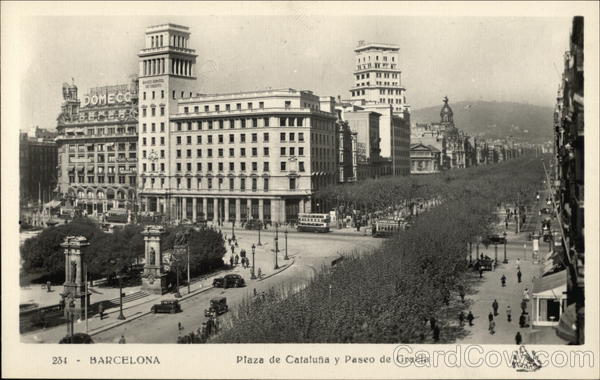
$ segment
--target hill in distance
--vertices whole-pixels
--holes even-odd
[[[541,143],[551,139],[553,132],[553,108],[512,102],[461,101],[449,104],[453,110],[455,126],[471,136],[480,136],[486,138],[503,138],[511,136],[517,140],[535,143]],[[440,122],[441,105],[412,110],[411,123],[423,123]]]

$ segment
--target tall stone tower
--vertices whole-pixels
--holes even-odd
[[[142,210],[167,214],[171,213],[170,200],[170,189],[174,187],[176,179],[172,177],[173,173],[170,144],[169,123],[169,115],[178,113],[177,104],[179,99],[193,97],[192,89],[195,83],[195,73],[196,57],[195,50],[189,48],[189,27],[172,24],[162,24],[146,28],[145,47],[139,51],[139,124],[138,145],[139,149],[138,170],[140,174],[139,189]]]
[[[403,114],[407,106],[406,104],[405,89],[402,85],[401,76],[401,71],[399,68],[399,47],[396,45],[380,43],[368,43],[364,41],[359,41],[359,45],[355,50],[356,58],[354,76],[354,86],[350,89],[352,102],[358,105],[365,104],[383,104],[390,105],[394,113]]]

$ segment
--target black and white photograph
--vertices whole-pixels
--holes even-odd
[[[593,377],[598,365],[598,2],[470,2],[170,2],[47,2],[2,2],[2,331],[15,346],[3,344],[2,363],[9,366],[6,377],[256,378],[541,377]]]

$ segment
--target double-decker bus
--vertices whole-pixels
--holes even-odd
[[[330,232],[330,223],[331,219],[329,214],[305,213],[299,213],[298,218],[297,229],[301,232]]]

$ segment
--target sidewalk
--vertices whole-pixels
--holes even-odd
[[[287,269],[294,264],[294,256],[298,253],[292,250],[288,251],[289,260],[284,260],[285,246],[280,243],[278,259],[279,268],[274,270],[274,255],[272,242],[263,242],[262,246],[256,247],[255,254],[255,264],[257,269],[261,268],[262,275],[261,279],[251,280],[251,268],[244,269],[239,264],[232,269],[218,272],[206,277],[199,281],[192,280],[189,294],[185,285],[180,287],[181,301],[211,289],[214,278],[223,276],[228,273],[236,273],[241,275],[247,282],[264,280]],[[88,319],[88,334],[94,335],[132,321],[150,313],[150,306],[163,300],[174,300],[173,292],[162,295],[149,295],[130,302],[123,305],[123,314],[126,320],[118,320],[119,307],[107,309],[103,320],[96,316]],[[21,341],[25,343],[56,343],[66,335],[66,323],[52,328],[35,331],[21,335]],[[252,240],[239,235],[238,240],[238,247],[234,250],[238,255],[242,248],[247,252],[251,265],[252,261],[251,248]],[[85,332],[85,321],[83,320],[75,323],[75,332]],[[92,303],[101,300],[92,296]],[[225,256],[228,262],[231,250]],[[130,288],[140,290],[141,286]]]
[[[498,245],[498,265],[493,272],[484,272],[483,279],[479,279],[478,272],[472,272],[469,279],[473,293],[467,295],[465,302],[470,307],[465,313],[470,309],[475,317],[474,326],[469,326],[465,320],[465,330],[469,332],[464,338],[458,339],[456,343],[467,344],[515,344],[515,336],[518,330],[523,337],[522,344],[566,344],[567,342],[556,336],[554,328],[548,327],[519,327],[520,306],[523,296],[523,291],[528,288],[530,299],[527,310],[531,317],[532,309],[531,293],[534,280],[541,277],[544,266],[542,260],[538,262],[533,262],[532,242],[528,240],[529,233],[538,229],[541,222],[538,211],[542,203],[534,205],[533,210],[527,214],[526,222],[519,234],[515,233],[516,225],[512,219],[506,231],[508,242],[518,242],[519,246],[507,245],[507,254],[508,264],[503,264],[504,246]],[[498,315],[494,317],[496,326],[494,335],[490,334],[489,328],[488,314],[493,311],[492,304],[496,300],[499,304]],[[519,258],[522,275],[522,282],[518,283],[516,262]],[[479,251],[493,258],[494,254],[494,246]],[[547,251],[544,245],[540,245],[539,259],[543,259]],[[507,305],[511,308],[512,321],[508,323],[507,316]],[[507,279],[505,288],[501,286],[501,277],[504,273]],[[458,325],[457,315],[454,323]],[[500,227],[504,228],[503,220]]]

